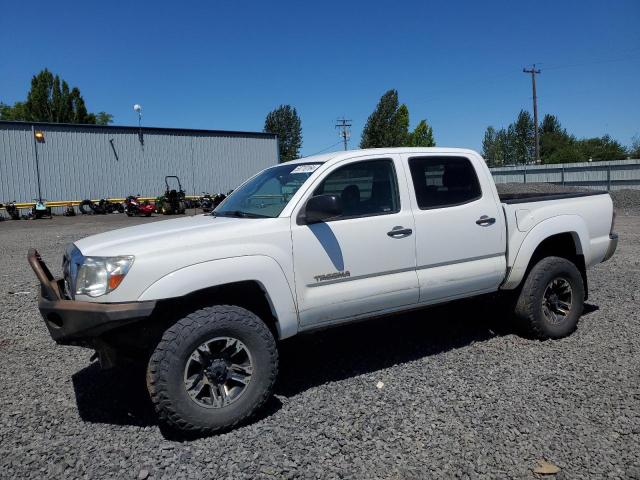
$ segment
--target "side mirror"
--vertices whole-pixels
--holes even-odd
[[[305,223],[309,224],[318,223],[337,216],[341,215],[343,211],[341,196],[330,194],[324,194],[311,197],[305,206],[303,219]]]

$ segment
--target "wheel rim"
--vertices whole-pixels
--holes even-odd
[[[245,392],[250,382],[253,371],[253,364],[250,352],[246,346],[240,340],[230,337],[216,337],[204,342],[194,350],[187,360],[184,372],[184,386],[190,398],[199,405],[206,408],[222,408],[238,400]]]
[[[570,313],[572,305],[572,289],[570,284],[566,279],[558,277],[552,280],[547,286],[544,292],[542,300],[542,309],[545,316],[548,321],[553,324],[558,324],[563,322]]]

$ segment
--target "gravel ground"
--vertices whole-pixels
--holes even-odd
[[[109,229],[158,219],[131,219],[116,215],[108,217],[74,218],[0,223],[0,478],[378,478],[537,478],[532,472],[537,460],[546,459],[562,469],[554,478],[640,478],[640,296],[640,216],[620,216],[616,225],[622,240],[614,258],[592,270],[588,306],[576,332],[564,340],[540,342],[522,339],[493,319],[486,304],[471,302],[344,327],[289,340],[282,345],[281,374],[274,398],[251,424],[219,436],[193,440],[175,439],[158,428],[140,377],[127,370],[102,371],[89,361],[90,350],[54,345],[36,309],[36,281],[25,260],[26,249],[33,244],[58,271],[63,246],[74,239]]]

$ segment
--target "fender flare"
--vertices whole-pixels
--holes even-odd
[[[184,296],[198,290],[244,281],[255,281],[260,285],[266,296],[275,317],[279,338],[283,339],[295,335],[298,330],[298,314],[293,293],[281,267],[272,257],[260,255],[251,255],[209,261],[188,266],[170,273],[159,279],[143,291],[137,300],[141,301],[165,299]]]
[[[579,215],[559,215],[542,221],[530,230],[522,242],[515,257],[513,265],[509,271],[507,278],[501,288],[504,289],[514,289],[522,282],[530,261],[536,249],[543,241],[552,236],[565,233],[570,233],[574,240],[578,254],[584,255],[586,262],[590,257],[589,244],[589,233],[585,222]]]

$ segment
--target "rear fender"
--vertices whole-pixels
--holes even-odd
[[[229,258],[200,263],[177,270],[161,278],[144,290],[138,299],[140,301],[165,299],[184,296],[202,289],[233,283],[247,281],[255,281],[260,285],[267,297],[276,321],[276,325],[280,339],[286,338],[296,334],[298,330],[298,315],[292,291],[279,264],[272,257],[256,255]]]
[[[557,234],[568,233],[572,235],[576,248],[576,254],[583,255],[587,264],[590,257],[589,244],[589,233],[585,222],[580,216],[574,215],[559,215],[561,216],[552,217],[541,222],[531,229],[522,242],[513,263],[506,280],[501,287],[503,289],[513,289],[517,287],[524,278],[531,259],[538,246],[546,239]]]

